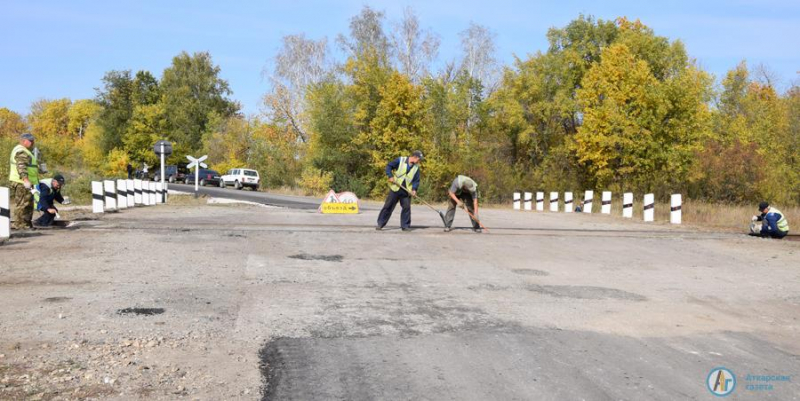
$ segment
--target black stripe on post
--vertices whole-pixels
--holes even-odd
[[[104,193],[106,197],[113,198],[115,197],[115,194],[111,192],[106,192]]]
[[[674,206],[676,207],[671,207],[670,211],[679,211],[681,210],[681,206]]]
[[[603,201],[602,200],[601,205],[610,205],[611,203],[611,201]]]
[[[99,194],[94,194],[93,192],[92,197],[92,199],[95,200],[103,201],[104,200],[103,195]]]
[[[550,198],[550,203],[556,203],[558,202],[558,198],[552,198],[551,200]]]
[[[633,204],[631,203],[629,204],[623,204],[623,208],[632,208],[633,206]]]
[[[566,204],[570,204],[574,201],[572,200],[565,200],[565,206]]]
[[[537,204],[539,202],[544,202],[544,198],[537,198],[536,200]]]
[[[10,219],[10,209],[0,208],[0,217],[5,217]]]
[[[133,189],[128,189],[127,191],[127,195],[129,196],[133,196],[135,193]]]
[[[654,208],[654,204],[644,205],[644,210],[654,209],[652,208]]]
[[[587,199],[589,200],[584,200],[584,204],[588,204],[592,203],[592,199]]]

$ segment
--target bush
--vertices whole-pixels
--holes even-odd
[[[330,172],[323,172],[322,170],[312,167],[306,167],[304,170],[298,183],[301,189],[308,195],[324,195],[324,193],[330,189],[333,182],[333,174]]]

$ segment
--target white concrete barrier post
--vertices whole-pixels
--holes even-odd
[[[128,207],[127,202],[127,180],[118,179],[117,182],[117,204],[120,209],[125,209]]]
[[[146,206],[147,206],[151,205],[150,190],[150,182],[148,181],[143,180],[142,183],[142,204]]]
[[[542,192],[536,192],[536,210],[539,211],[544,211],[544,193]]]
[[[571,213],[574,211],[573,198],[573,193],[571,192],[565,192],[564,195],[564,212],[567,213]]]
[[[513,195],[513,209],[515,210],[519,210],[521,209],[520,200],[521,194],[518,192],[514,192]]]
[[[593,194],[593,190],[586,190],[585,193],[584,200],[584,204],[582,210],[585,213],[592,213]]]
[[[105,211],[116,211],[117,209],[116,199],[115,184],[114,180],[105,180],[104,185]]]
[[[103,183],[98,181],[92,181],[92,201],[93,213],[104,213],[104,204],[103,187]]]
[[[654,194],[645,194],[644,197],[643,207],[644,221],[647,222],[654,222]]]
[[[10,193],[9,188],[0,187],[0,238],[10,238]]]
[[[140,179],[134,179],[134,201],[135,205],[143,205],[144,203],[142,194],[143,196],[142,180]]]
[[[682,220],[682,212],[681,208],[682,204],[682,194],[671,194],[671,207],[670,220],[671,224],[681,224]]]
[[[157,197],[157,203],[160,204],[165,203],[164,200],[164,195],[163,186],[162,182],[156,182],[156,188],[157,194],[156,199]]]
[[[558,207],[559,193],[557,192],[551,192],[550,195],[550,211],[553,212],[558,212]]]
[[[622,216],[625,218],[633,218],[633,193],[623,193],[623,203]]]
[[[524,210],[529,211],[533,210],[532,209],[532,193],[530,192],[525,192],[524,195]]]
[[[612,194],[610,191],[604,191],[602,192],[601,207],[601,213],[604,214],[611,214],[611,210]]]
[[[127,181],[126,179],[126,186],[127,194],[126,192],[127,200],[127,205],[131,208],[135,206],[135,197],[134,182],[132,179],[128,179]]]
[[[158,203],[157,198],[157,191],[156,182],[152,181],[150,183],[149,181],[150,199],[150,205],[155,205]]]

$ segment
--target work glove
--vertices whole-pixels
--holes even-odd
[[[31,188],[30,191],[31,194],[35,196],[40,194],[40,191],[36,188]]]
[[[63,203],[62,201],[62,205],[67,205],[71,204],[71,200],[70,197],[66,196],[65,195]]]
[[[24,181],[23,184],[26,189],[31,190],[32,186],[30,182],[28,181]]]
[[[758,216],[754,216],[756,215],[752,216],[751,222],[752,221],[756,221],[758,220]]]

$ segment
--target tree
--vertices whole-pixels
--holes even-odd
[[[391,38],[391,42],[394,48],[400,71],[406,75],[415,83],[419,83],[421,79],[429,75],[429,65],[437,56],[440,43],[439,37],[431,32],[421,29],[419,21],[412,8],[408,7],[404,9],[404,15],[402,21],[394,26]]]
[[[496,35],[487,27],[471,22],[469,27],[460,33],[463,56],[461,63],[461,68],[466,71],[469,77],[479,80],[483,86],[493,90],[496,79],[496,46],[494,42]]]
[[[383,25],[385,16],[383,12],[376,11],[365,5],[362,9],[359,15],[352,17],[349,24],[350,32],[349,38],[340,34],[337,38],[337,42],[343,50],[347,52],[350,58],[356,57],[367,52],[375,53],[378,57],[386,59],[390,56],[391,50],[389,45],[389,41],[384,31]]]
[[[173,58],[172,65],[165,70],[159,87],[162,97],[168,127],[167,138],[171,139],[179,146],[185,146],[187,150],[195,151],[202,148],[202,135],[206,131],[209,117],[212,112],[224,117],[230,117],[238,113],[240,106],[227,97],[231,92],[227,81],[219,78],[220,68],[214,65],[210,53],[201,52],[190,55],[184,51],[177,56]]]
[[[7,108],[0,108],[0,138],[8,138],[16,140],[22,134],[28,130],[28,126],[21,115]]]
[[[53,166],[71,165],[75,141],[78,133],[72,134],[69,129],[69,113],[72,103],[68,98],[55,100],[48,100],[44,99],[34,102],[31,106],[31,113],[27,116],[31,127],[31,132],[37,140],[36,145],[42,152],[41,161]]]
[[[264,96],[264,104],[267,116],[274,122],[289,127],[302,142],[308,141],[308,123],[305,111],[306,88],[319,82],[323,79],[325,72],[327,49],[327,40],[324,38],[318,41],[307,39],[303,34],[284,36],[282,49],[275,58],[275,64],[274,71],[270,78],[273,90]]]
[[[128,123],[132,116],[135,103],[132,97],[133,91],[133,79],[129,70],[123,71],[108,71],[103,78],[103,89],[96,89],[97,93],[96,100],[103,107],[98,119],[98,124],[102,131],[99,144],[103,152],[109,152],[113,149],[121,147]]]
[[[88,99],[82,99],[74,102],[68,111],[68,122],[67,131],[73,136],[82,139],[87,128],[98,116],[102,112],[102,107],[96,101]]]

